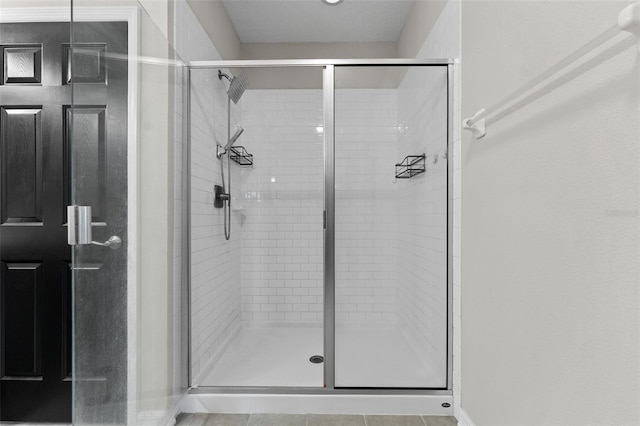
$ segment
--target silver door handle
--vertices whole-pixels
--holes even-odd
[[[108,247],[114,250],[120,248],[122,243],[122,241],[120,237],[113,235],[115,236],[112,236],[106,241],[102,243],[97,241],[91,241],[91,244],[106,247]]]
[[[78,245],[90,244],[92,235],[92,225],[91,218],[92,220],[91,207],[89,206],[80,206],[72,205],[67,207],[68,244],[73,246]]]
[[[120,237],[116,236],[112,236],[105,242],[92,241],[92,215],[90,206],[77,206],[73,205],[67,207],[68,241],[68,245],[83,245],[92,244],[110,248],[115,250],[121,247],[122,241]]]

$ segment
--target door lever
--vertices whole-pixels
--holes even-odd
[[[68,239],[68,244],[73,246],[76,245],[84,245],[91,244],[110,248],[115,250],[120,248],[122,244],[121,238],[117,236],[112,236],[105,242],[92,241],[92,215],[90,206],[78,206],[72,205],[67,207]]]
[[[95,241],[91,241],[91,244],[106,247],[108,247],[114,250],[120,248],[122,243],[122,241],[120,237],[114,235],[110,237],[107,241],[100,243],[102,242]]]

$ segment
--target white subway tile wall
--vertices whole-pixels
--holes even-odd
[[[238,328],[240,320],[240,217],[235,211],[231,215],[231,238],[228,242],[224,236],[224,210],[214,208],[214,185],[221,185],[220,162],[216,156],[216,144],[227,144],[227,81],[218,79],[216,70],[192,70],[192,83],[191,204],[191,304],[193,377],[197,379],[199,375],[205,373],[207,364],[212,362],[223,348],[223,342]],[[231,165],[231,181],[232,197],[236,197],[242,184],[237,166]],[[236,123],[240,121],[241,110],[232,103],[231,114],[232,133]],[[227,166],[225,161],[223,168],[226,176]],[[225,177],[228,189],[229,180]]]
[[[336,320],[339,324],[364,322],[395,323],[397,307],[396,301],[397,283],[396,265],[397,229],[394,175],[398,137],[397,118],[397,89],[337,89],[335,97],[335,123],[336,127],[335,146],[336,217],[335,221],[336,273]]]
[[[420,356],[421,363],[412,367],[417,371],[428,371],[422,376],[430,379],[409,384],[416,387],[446,387],[447,330],[447,69],[422,67],[408,70],[397,89],[343,89],[336,92],[336,313],[339,332],[353,325],[369,327],[394,327]],[[403,160],[405,156],[427,154],[427,172],[410,179],[395,179],[395,164]],[[346,378],[336,377],[343,385],[358,385],[354,383],[342,383]]]
[[[243,144],[255,159],[254,168],[243,168],[241,253],[242,321],[259,322],[320,323],[323,315],[323,189],[324,185],[323,158],[323,115],[321,90],[249,90],[244,94],[243,111]]]
[[[220,164],[215,155],[215,143],[225,144],[227,136],[227,81],[218,79],[216,70],[192,71],[191,180],[191,344],[191,366],[194,383],[198,382],[223,348],[224,342],[240,325],[240,267],[239,218],[237,214],[232,214],[232,234],[237,233],[231,241],[225,241],[223,225],[223,210],[213,208],[213,184],[221,185]],[[176,49],[183,60],[222,59],[190,8],[185,6],[177,8],[176,17],[181,29],[181,37],[176,40]],[[176,134],[176,219],[180,218],[182,194],[178,189],[186,177],[181,175],[183,148],[182,134]],[[236,167],[232,167],[232,188],[235,193],[240,186],[240,175]],[[180,222],[176,221],[175,237],[177,252],[181,249],[179,243],[183,230]],[[232,128],[239,120],[240,109],[232,104]],[[181,80],[177,79],[176,101],[180,102],[182,98]],[[179,262],[182,258],[177,254],[173,262]],[[183,119],[180,109],[177,114]]]
[[[422,69],[408,72],[399,89],[341,89],[336,92],[336,315],[338,324],[395,325],[425,358],[425,362],[445,377],[446,340],[446,161],[443,157],[446,144],[446,73]],[[240,248],[223,241],[220,214],[216,225],[211,225],[217,214],[210,209],[213,198],[210,188],[220,173],[210,135],[223,141],[225,99],[220,92],[214,101],[199,93],[196,101],[201,112],[194,111],[193,132],[202,143],[193,143],[192,230],[194,322],[209,325],[202,333],[202,359],[206,362],[234,328],[239,305],[241,322],[281,323],[321,323],[323,307],[323,141],[322,94],[320,90],[247,90],[235,115],[245,131],[238,142],[254,155],[254,167],[245,169],[233,164],[235,187],[233,201],[234,241],[240,241]],[[408,181],[395,180],[395,164],[407,154],[439,155],[439,164],[430,165],[428,174]],[[194,84],[205,86],[216,76],[194,76]],[[218,122],[214,126],[201,114],[211,107]]]
[[[398,106],[400,134],[397,153],[399,159],[409,155],[426,154],[426,173],[407,179],[397,179],[396,219],[398,224],[398,265],[398,328],[436,374],[438,382],[428,384],[434,387],[446,387],[447,337],[447,117],[447,69],[422,67],[409,69],[398,90]]]

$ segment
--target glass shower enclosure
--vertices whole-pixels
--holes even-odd
[[[351,390],[358,393],[425,393],[451,390],[451,199],[452,167],[448,164],[452,135],[452,60],[389,60],[188,62],[187,150],[190,186],[185,207],[189,213],[190,225],[186,256],[190,257],[190,383],[199,393],[248,390],[269,393],[292,389],[318,393]],[[225,212],[213,204],[230,203],[231,238],[224,240]],[[239,99],[234,92],[234,78],[243,79],[245,87]],[[231,178],[231,190],[213,190]]]

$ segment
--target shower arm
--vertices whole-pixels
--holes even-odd
[[[221,81],[222,77],[225,77],[230,83],[232,80],[232,79],[228,74],[224,73],[220,70],[218,70],[218,77]]]

